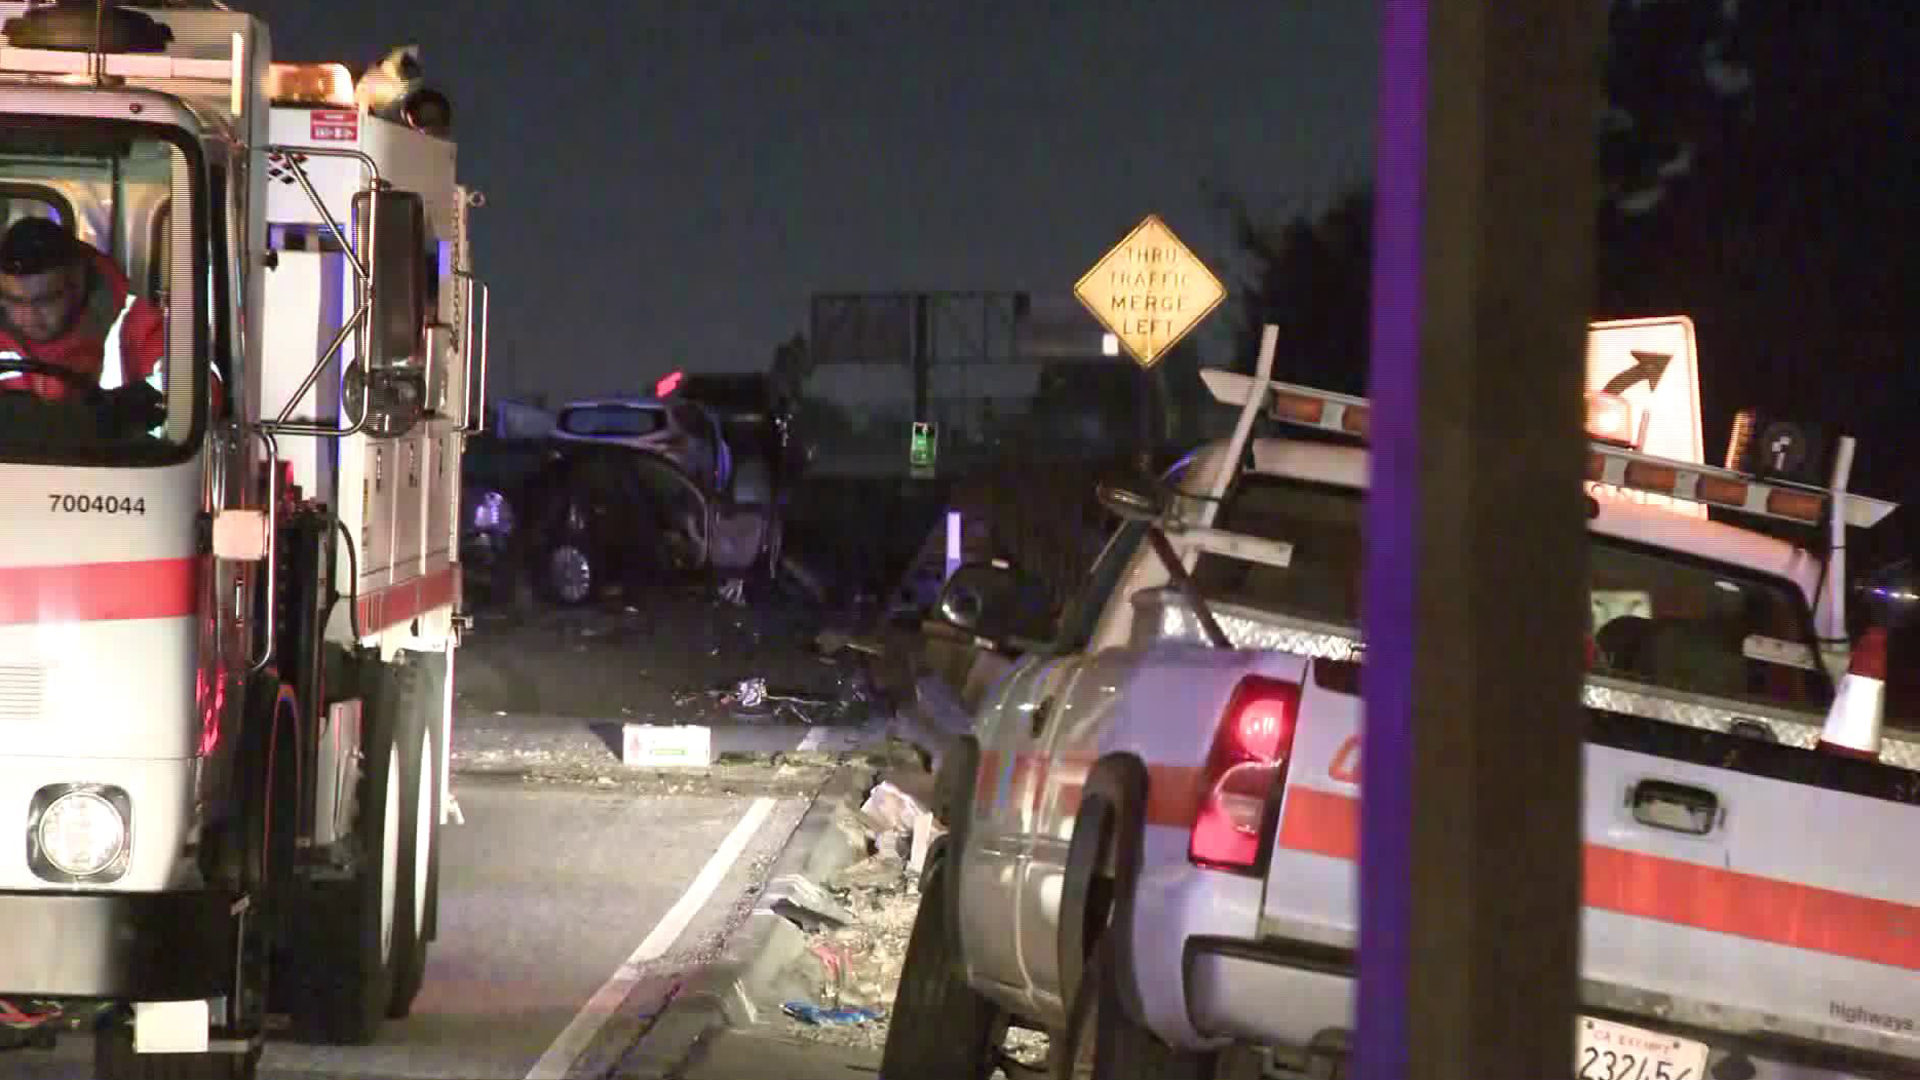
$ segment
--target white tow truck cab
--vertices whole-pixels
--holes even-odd
[[[129,283],[122,318],[107,331],[99,389],[81,382],[59,398],[24,390],[29,376],[60,377],[0,315],[0,672],[0,814],[16,814],[25,841],[0,854],[0,1008],[14,1042],[93,1032],[96,1076],[254,1076],[271,1014],[313,1039],[363,1043],[412,1007],[437,927],[439,827],[459,817],[447,780],[455,650],[461,629],[457,513],[461,441],[483,417],[486,290],[473,278],[466,217],[481,199],[457,181],[448,102],[432,89],[396,101],[356,105],[352,79],[341,65],[274,63],[266,24],[218,3],[139,7],[89,2],[0,3],[0,228],[45,217],[108,258]],[[116,409],[143,362],[152,411]],[[162,328],[143,340],[122,329],[142,318]]]
[[[945,754],[935,803],[948,840],[932,857],[882,1066],[887,1075],[1030,1074],[995,1050],[1007,1023],[1042,1028],[1101,1080],[1334,1075],[1353,1031],[1361,723],[1359,600],[1369,407],[1363,399],[1268,381],[1269,351],[1255,376],[1202,372],[1215,397],[1242,409],[1234,437],[1204,449],[1170,488],[1102,492],[1123,523],[1043,647],[1027,649],[983,697],[972,734]],[[1584,706],[1582,1009],[1571,1073],[1583,1080],[1804,1080],[1910,1074],[1920,1060],[1920,1020],[1907,989],[1919,964],[1920,877],[1902,868],[1904,839],[1920,822],[1920,741],[1881,728],[1885,626],[1914,612],[1912,580],[1890,576],[1876,595],[1878,622],[1853,653],[1829,646],[1849,584],[1835,536],[1882,521],[1894,505],[1845,491],[1851,444],[1837,440],[1829,462],[1808,427],[1743,415],[1725,468],[1640,452],[1641,423],[1604,387],[1590,399],[1588,589],[1593,613]],[[976,563],[952,575],[938,610],[987,649],[1045,639],[1017,569]],[[1803,527],[1796,542],[1741,525],[1759,517]]]

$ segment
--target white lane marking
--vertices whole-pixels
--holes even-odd
[[[823,726],[813,726],[798,745],[797,752],[804,753],[817,750],[827,734],[827,728]]]
[[[589,1000],[527,1074],[526,1080],[563,1080],[574,1063],[640,980],[642,965],[665,954],[712,895],[776,805],[776,799],[765,797],[756,799],[682,895],[627,959]]]

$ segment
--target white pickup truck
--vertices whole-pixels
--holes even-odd
[[[1038,639],[983,698],[972,735],[944,756],[936,809],[951,832],[929,861],[881,1071],[889,1079],[1040,1075],[1001,1049],[1009,1024],[1052,1033],[1054,1074],[1122,1078],[1339,1075],[1354,1024],[1362,501],[1368,466],[1363,442],[1324,437],[1366,431],[1364,400],[1209,371],[1216,397],[1247,403],[1236,438],[1204,450],[1169,497],[1108,491],[1108,505],[1128,515],[1053,633],[1011,567],[963,566],[948,582],[939,613],[990,649]],[[1892,505],[1824,488],[1650,456],[1597,440],[1590,453],[1590,673],[1586,683],[1582,1012],[1570,1075],[1582,1080],[1793,1080],[1920,1075],[1920,876],[1907,846],[1920,820],[1920,742],[1879,729],[1885,630],[1856,650],[1840,704],[1815,631],[1816,600],[1837,604],[1845,569],[1814,538],[1882,520]],[[1804,546],[1697,514],[1701,504],[1805,524]],[[1248,438],[1253,410],[1261,405],[1275,419],[1317,430],[1295,438]],[[1881,608],[1882,625],[1907,615],[1912,589]]]

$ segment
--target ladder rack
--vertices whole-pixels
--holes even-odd
[[[1586,473],[1587,481],[1654,494],[1727,510],[1810,525],[1821,525],[1836,493],[1828,489],[1748,475],[1733,470],[1657,457],[1608,443],[1589,440]],[[1267,415],[1278,421],[1364,441],[1369,434],[1370,406],[1366,399],[1282,382],[1268,382]],[[1227,370],[1203,369],[1200,376],[1216,399],[1228,405],[1245,406],[1257,380]],[[1839,493],[1846,524],[1865,529],[1885,520],[1898,504],[1849,493]]]
[[[0,71],[8,74],[93,76],[97,68],[104,75],[136,79],[177,79],[232,83],[235,65],[232,59],[196,59],[157,54],[106,53],[97,57],[85,52],[0,46]]]

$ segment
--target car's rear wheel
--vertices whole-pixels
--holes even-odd
[[[553,545],[547,554],[545,584],[552,598],[562,604],[575,605],[583,603],[591,596],[595,581],[593,561],[583,542],[569,537]]]

